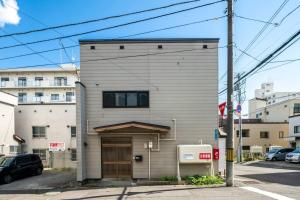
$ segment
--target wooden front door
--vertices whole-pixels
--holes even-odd
[[[102,177],[105,178],[131,178],[132,176],[132,145],[131,138],[102,138],[102,172]]]

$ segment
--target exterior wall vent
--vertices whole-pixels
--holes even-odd
[[[163,46],[162,45],[158,45],[158,49],[163,49]]]
[[[95,46],[90,46],[90,50],[95,50],[96,49]]]
[[[208,47],[208,45],[203,45],[203,49],[207,49]]]
[[[124,45],[120,45],[119,49],[121,50],[125,49]]]

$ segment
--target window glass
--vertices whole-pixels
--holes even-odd
[[[32,151],[34,152],[32,153],[39,156],[41,160],[46,160],[46,149],[33,149]]]
[[[137,93],[127,93],[127,106],[132,107],[133,106],[137,106],[138,105],[137,102],[138,104],[137,99]]]
[[[54,101],[58,101],[59,99],[59,94],[51,94],[51,100]]]
[[[139,106],[142,107],[148,107],[149,105],[149,93],[147,92],[140,92],[139,95]]]
[[[42,137],[46,137],[46,127],[34,126],[32,128],[33,137],[36,138]]]
[[[115,96],[115,106],[118,107],[125,107],[125,98],[126,94],[124,93],[116,93]]]
[[[76,161],[77,159],[76,153],[76,149],[71,149],[71,159],[72,161]]]
[[[114,107],[115,105],[115,94],[113,93],[103,93],[103,107]]]
[[[73,126],[71,128],[71,137],[76,137],[76,128],[77,127]]]

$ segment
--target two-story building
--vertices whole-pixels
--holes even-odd
[[[297,115],[290,116],[289,125],[289,137],[290,137],[292,142],[291,143],[292,146],[295,147],[300,147],[300,114],[295,114]],[[299,106],[299,110],[300,112],[300,108]]]
[[[0,70],[0,90],[18,97],[18,105],[15,109],[15,131],[18,136],[26,141],[22,145],[22,152],[34,153],[39,155],[46,166],[55,167],[76,167],[76,118],[75,83],[78,79],[78,71],[74,65],[64,65],[60,68],[34,68],[10,69]],[[65,151],[49,153],[49,147],[50,143],[57,143],[64,144]]]
[[[196,38],[194,39],[140,39],[118,40],[80,40],[81,70],[81,82],[77,83],[76,89],[77,99],[77,152],[78,159],[77,180],[82,181],[89,179],[114,178],[131,178],[135,179],[156,178],[167,175],[176,175],[179,168],[182,176],[194,174],[210,174],[210,166],[203,164],[182,164],[177,169],[177,145],[184,144],[207,144],[214,145],[214,131],[218,126],[218,112],[217,108],[218,98],[218,39],[208,39]],[[218,170],[218,162],[214,162],[214,167]],[[193,159],[191,155],[186,155],[186,159]]]

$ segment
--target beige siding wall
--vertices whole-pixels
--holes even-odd
[[[20,105],[15,109],[16,127],[16,133],[26,141],[22,146],[24,152],[32,153],[34,149],[47,149],[47,156],[45,161],[44,159],[44,164],[49,167],[50,163],[50,156],[48,150],[50,142],[65,142],[65,152],[60,152],[54,153],[53,167],[57,168],[70,167],[75,168],[77,163],[76,161],[71,161],[71,153],[70,149],[76,149],[76,138],[71,138],[71,126],[76,126],[75,115],[75,105],[69,104],[63,105],[53,104],[49,105],[43,104],[38,105]],[[32,127],[35,126],[49,126],[50,127],[46,127],[46,138],[33,138]]]
[[[177,141],[162,141],[160,147],[160,152],[155,152],[151,153],[151,167],[153,177],[159,177],[165,175],[176,175],[176,144],[199,144],[200,142],[213,144],[213,133],[215,128],[217,128],[218,113],[217,108],[217,77],[218,73],[217,68],[218,64],[216,43],[208,43],[208,49],[202,49],[203,43],[162,43],[164,49],[157,49],[157,43],[133,44],[125,44],[125,50],[119,50],[119,44],[95,44],[96,50],[90,51],[90,45],[81,45],[81,81],[86,87],[86,117],[89,122],[88,131],[92,135],[94,132],[93,128],[98,126],[135,120],[136,121],[155,123],[172,127],[171,132],[164,137],[169,138],[173,137],[173,127],[172,118],[177,119]],[[149,90],[150,94],[150,108],[114,109],[102,109],[102,92],[109,90]],[[200,49],[195,51],[190,51],[143,57],[127,58],[108,60],[84,62],[85,60],[98,59],[110,57],[155,53],[184,50],[188,49]],[[147,156],[144,163],[134,163],[134,176],[141,178],[147,177]],[[183,174],[187,173],[207,173],[207,169],[194,165],[182,166]],[[146,149],[143,149],[143,137],[135,137],[133,142],[137,145],[134,148],[134,153],[145,153]],[[98,172],[99,169],[92,169]],[[92,164],[87,161],[87,165]],[[90,151],[85,152],[88,155]]]
[[[251,137],[243,137],[243,146],[252,146],[256,145],[264,147],[263,148],[264,153],[268,147],[273,145],[277,145],[285,147],[289,147],[289,143],[287,139],[288,138],[279,138],[279,132],[282,131],[284,132],[284,137],[288,137],[288,131],[289,127],[288,123],[259,123],[255,124],[244,124],[242,125],[242,129],[248,129],[249,131],[249,136]],[[235,124],[235,130],[234,134],[235,146],[236,148],[238,145],[238,138],[237,136],[238,124]],[[260,138],[260,133],[261,131],[265,131],[269,132],[269,138]]]

